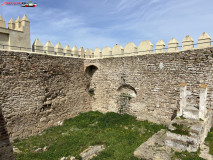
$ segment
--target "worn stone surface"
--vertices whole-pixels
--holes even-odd
[[[207,160],[213,160],[213,155],[209,154],[209,147],[204,144],[203,144],[200,146],[201,152],[199,156],[200,157]]]
[[[176,117],[171,123],[169,127],[170,131],[167,131],[165,141],[165,145],[166,145],[174,149],[186,150],[190,152],[196,152],[200,146],[201,145],[202,145],[209,131],[210,131],[211,125],[212,111],[209,111],[206,117],[202,120],[189,119],[183,118],[184,119],[178,118]]]
[[[153,160],[170,160],[171,153],[169,152],[171,151],[170,148],[165,146],[164,144],[164,140],[166,136],[166,130],[162,129],[162,130],[158,132],[155,134],[144,143],[137,148],[134,152],[134,156],[140,159]]]
[[[2,110],[0,105],[0,160],[14,160],[13,151],[13,149],[11,145],[10,144],[9,136],[7,131],[6,126],[5,120],[2,114]]]
[[[62,124],[63,120],[78,115],[79,113],[91,110],[90,103],[91,97],[88,92],[88,86],[90,83],[90,77],[87,76],[84,71],[84,65],[83,60],[70,58],[49,56],[34,54],[1,51],[0,58],[0,84],[1,82],[0,91],[0,102],[7,125],[7,129],[12,141],[16,138],[22,138],[39,133],[50,126]]]
[[[212,70],[213,60],[212,56],[213,48],[208,49],[201,49],[178,52],[173,53],[151,54],[128,57],[114,57],[101,59],[85,60],[85,66],[94,65],[98,67],[98,69],[94,74],[91,83],[94,89],[94,98],[92,102],[92,109],[104,112],[113,111],[118,113],[121,103],[119,102],[121,94],[119,88],[125,88],[129,91],[123,93],[130,94],[133,90],[136,94],[136,96],[131,98],[128,105],[129,106],[128,113],[133,115],[142,120],[148,120],[157,123],[169,124],[176,115],[178,110],[180,109],[180,84],[185,83],[187,88],[187,96],[186,102],[194,106],[199,106],[200,84],[206,84],[208,89],[206,105],[208,109],[212,105],[213,93],[212,95],[213,87],[213,68]]]
[[[82,112],[93,110],[97,110],[103,112],[119,112],[122,104],[126,113],[136,116],[139,120],[147,120],[158,123],[169,124],[176,115],[178,110],[180,110],[180,84],[186,84],[187,90],[186,102],[196,108],[199,107],[200,85],[204,83],[207,87],[206,106],[208,110],[212,110],[213,96],[212,92],[213,90],[213,57],[213,47],[206,49],[200,49],[170,53],[152,54],[124,57],[115,57],[100,59],[87,60],[75,58],[53,56],[6,51],[0,51],[0,103],[5,119],[8,132],[12,140],[16,138],[21,138],[38,133],[51,126],[61,124],[63,120],[77,115]],[[91,96],[88,92],[89,90],[94,91]],[[90,66],[93,66],[88,70],[86,68]]]
[[[87,149],[85,150],[81,153],[80,154],[81,158],[82,156],[82,160],[89,160],[93,158],[95,156],[100,152],[104,150],[105,148],[105,146],[103,145],[97,145],[95,146],[91,146]]]

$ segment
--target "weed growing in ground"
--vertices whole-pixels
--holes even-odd
[[[205,141],[209,147],[209,153],[213,155],[213,128],[211,128],[210,132],[208,134],[207,139],[206,137]]]
[[[42,135],[33,136],[22,140],[17,140],[12,144],[18,148],[23,152],[16,155],[16,160],[57,160],[62,157],[73,156],[78,157],[81,152],[87,148],[92,145],[105,144],[107,148],[103,151],[96,157],[93,158],[93,160],[99,160],[103,159],[110,160],[114,159],[119,160],[131,160],[138,159],[133,156],[133,153],[137,147],[138,147],[150,137],[161,129],[166,127],[162,125],[158,125],[147,121],[137,121],[135,117],[125,114],[122,115],[115,113],[110,112],[110,113],[103,114],[99,112],[86,112],[88,113],[83,113],[78,116],[74,118],[69,119],[64,122],[63,126],[52,127],[44,131]],[[48,150],[44,152],[34,152],[38,148],[43,148],[48,145]]]

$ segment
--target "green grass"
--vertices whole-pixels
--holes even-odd
[[[208,134],[207,139],[206,137],[205,141],[209,147],[209,154],[212,154],[213,156],[213,128],[211,128],[210,132]]]
[[[206,160],[200,157],[199,156],[200,150],[199,148],[197,152],[190,152],[186,151],[182,152],[175,152],[171,158],[171,160],[175,160],[177,159],[184,160]]]
[[[76,117],[65,121],[63,126],[52,127],[44,131],[42,135],[33,136],[23,140],[17,140],[12,144],[18,148],[23,152],[16,155],[16,160],[57,160],[64,156],[66,157],[70,155],[75,157],[79,155],[83,150],[87,149],[90,145],[105,144],[107,148],[103,151],[96,157],[93,158],[93,160],[134,160],[138,159],[133,156],[133,153],[138,146],[139,146],[155,133],[166,126],[150,123],[146,121],[138,121],[132,116],[125,114],[121,115],[114,113],[109,113],[103,114],[99,112],[86,112],[88,113],[83,113]],[[45,152],[34,152],[35,149],[44,147],[48,145],[48,150]]]
[[[189,135],[189,127],[186,127],[182,124],[173,123],[172,125],[177,129],[173,130],[170,130],[170,132],[182,135]]]

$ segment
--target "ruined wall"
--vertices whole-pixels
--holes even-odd
[[[0,159],[3,160],[12,160],[14,159],[13,152],[11,144],[10,146],[9,136],[7,132],[5,120],[2,114],[2,110],[0,105]]]
[[[78,59],[34,54],[5,51],[0,51],[0,102],[7,125],[8,132],[12,141],[16,138],[21,138],[38,133],[51,126],[56,125],[60,121],[75,116],[81,112],[85,112],[91,110],[90,103],[91,96],[88,93],[88,84],[91,82],[84,72],[84,63],[82,59]]]
[[[98,67],[98,69],[93,76],[90,88],[95,89],[92,104],[92,109],[104,112],[113,111],[118,113],[122,103],[120,101],[126,94],[130,99],[123,103],[128,103],[126,112],[136,116],[140,119],[152,121],[158,123],[168,124],[175,115],[179,108],[180,94],[180,85],[185,82],[187,86],[187,101],[191,106],[199,107],[200,84],[206,84],[208,89],[207,103],[207,107],[212,109],[213,92],[213,71],[212,67],[213,63],[213,48],[209,49],[200,49],[188,51],[184,51],[173,53],[151,54],[128,57],[107,58],[94,60],[85,60],[85,65],[88,66],[92,64]],[[124,91],[120,91],[122,87]]]

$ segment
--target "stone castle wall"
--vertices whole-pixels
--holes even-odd
[[[1,75],[0,82],[1,83],[0,90],[0,105],[3,111],[3,115],[7,124],[7,129],[11,139],[26,137],[30,135],[36,134],[51,126],[56,125],[66,119],[78,115],[79,113],[91,110],[90,103],[91,98],[88,92],[87,92],[90,79],[84,72],[84,63],[82,59],[75,59],[69,58],[48,56],[7,51],[0,51],[0,71]]]
[[[121,97],[123,93],[130,95],[130,99],[127,103],[128,103],[126,110],[127,113],[134,115],[140,119],[152,121],[158,123],[169,124],[172,118],[174,118],[180,107],[180,88],[183,84],[187,86],[187,103],[192,106],[199,107],[200,86],[203,84],[207,85],[208,91],[207,102],[207,106],[209,109],[213,109],[213,68],[212,70],[213,62],[213,48],[201,49],[173,53],[151,54],[143,55],[139,56],[125,57],[110,58],[91,60],[86,60],[84,65],[88,66],[93,65],[98,67],[98,69],[93,76],[90,87],[94,89],[94,95],[92,103],[92,109],[104,112],[115,111],[113,112],[118,112],[121,107]]]
[[[14,159],[13,154],[12,146],[10,145],[9,136],[7,132],[5,120],[3,116],[1,106],[0,107],[0,159],[3,160],[12,160]]]
[[[199,104],[200,87],[204,84],[207,88],[207,108],[212,110],[213,96],[213,71],[212,67],[213,63],[213,48],[207,48],[171,53],[163,53],[142,55],[127,57],[115,57],[100,59],[85,59],[54,56],[8,51],[0,51],[0,70],[1,76],[0,80],[1,84],[0,91],[0,103],[2,110],[6,125],[7,130],[11,140],[18,138],[22,138],[42,132],[46,128],[59,124],[66,119],[77,115],[82,112],[93,110],[97,110],[103,112],[120,112],[121,107],[124,107],[121,113],[126,113],[131,114],[142,120],[147,120],[158,123],[169,124],[171,119],[175,117],[180,107],[180,88],[182,85],[187,86],[187,103],[198,108]],[[5,134],[5,123],[1,125],[0,134]],[[1,145],[5,139],[0,139]]]

